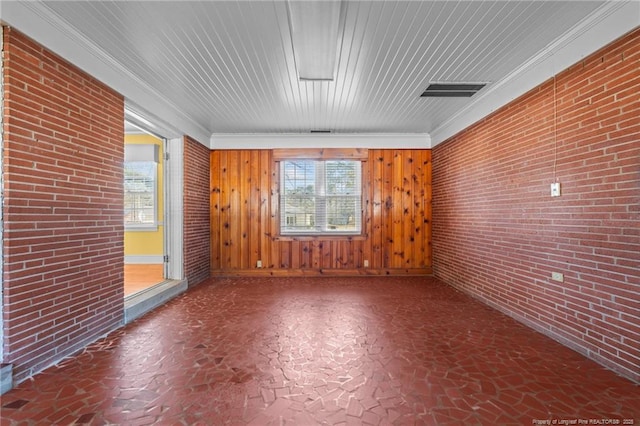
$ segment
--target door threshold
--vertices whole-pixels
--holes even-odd
[[[187,279],[181,280],[167,280],[141,291],[125,297],[124,302],[124,323],[128,324],[148,312],[163,304],[187,290],[188,286]]]

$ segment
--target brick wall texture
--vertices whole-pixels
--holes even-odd
[[[210,252],[210,197],[209,190],[210,168],[210,150],[206,147],[189,137],[184,137],[184,229],[183,233],[184,255],[184,272],[190,286],[209,278],[211,257]]]
[[[489,304],[629,378],[640,382],[640,28],[582,61],[433,149],[433,234],[434,274],[447,283]],[[550,185],[556,178],[562,184],[562,197],[550,197]],[[564,283],[550,280],[553,271],[564,273]]]
[[[123,98],[105,86],[14,30],[3,26],[3,93],[4,97],[3,148],[4,235],[3,312],[4,341],[2,363],[14,363],[14,379],[18,382],[71,353],[122,324],[123,318]]]

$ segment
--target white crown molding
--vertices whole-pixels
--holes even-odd
[[[212,134],[210,141],[210,148],[219,150],[238,149],[266,149],[289,148],[341,148],[418,149],[431,149],[431,137],[427,134]]]
[[[434,147],[492,113],[572,65],[640,25],[640,1],[635,0],[608,1],[582,21],[503,79],[493,84],[478,94],[476,99],[431,132],[432,142]]]
[[[41,1],[3,1],[0,10],[0,21],[16,29],[118,92],[126,95],[127,106],[141,111],[138,105],[144,105],[147,119],[157,124],[167,138],[179,137],[185,134],[206,143],[211,132],[187,116],[162,95],[137,76],[131,72],[102,49],[62,19]]]

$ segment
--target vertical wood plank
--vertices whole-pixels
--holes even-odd
[[[417,166],[416,172],[417,180],[414,190],[413,202],[415,207],[414,220],[413,226],[416,242],[416,246],[414,254],[416,267],[422,268],[426,266],[425,239],[425,232],[423,220],[425,212],[425,200],[426,186],[427,182],[425,172],[425,154],[426,150],[417,150],[416,155],[415,162]]]
[[[403,161],[402,164],[403,169],[402,192],[402,205],[403,243],[403,267],[408,268],[416,267],[417,262],[414,258],[415,246],[415,236],[413,231],[415,220],[414,211],[413,194],[415,190],[417,177],[415,173],[415,168],[416,164],[413,157],[413,150],[402,150]]]
[[[331,245],[329,241],[321,241],[319,246],[321,251],[321,267],[324,269],[331,268],[333,267],[332,263],[331,252]]]
[[[290,258],[291,260],[290,264],[291,268],[300,268],[301,263],[300,259],[301,255],[301,249],[300,242],[296,240],[295,240],[291,242],[291,249]]]
[[[305,269],[306,268],[310,268],[314,267],[312,266],[314,262],[314,250],[315,244],[313,244],[317,241],[312,240],[310,241],[305,241],[305,246],[304,244],[303,251],[305,255],[304,264]]]
[[[316,269],[321,269],[321,241],[317,240],[313,240],[310,245],[311,253],[310,263],[310,267]]]
[[[278,241],[278,246],[280,253],[280,262],[279,267],[284,269],[291,268],[292,251],[291,253],[292,241]]]
[[[372,219],[371,232],[372,259],[370,261],[370,267],[375,268],[383,268],[383,207],[384,203],[382,195],[383,191],[383,181],[384,159],[382,150],[370,150],[369,165],[372,175],[372,205],[371,209],[372,213],[371,218]]]
[[[306,268],[312,268],[314,263],[314,249],[316,246],[317,240],[314,240],[310,241],[306,241],[306,258],[305,262]]]
[[[249,268],[255,268],[260,257],[259,256],[260,252],[259,248],[260,238],[262,231],[260,227],[261,223],[259,219],[260,215],[260,203],[261,199],[260,186],[260,154],[258,150],[252,150],[250,153],[249,165],[250,171],[249,183],[251,193],[249,197],[249,249]]]
[[[220,225],[221,221],[220,214],[220,193],[221,189],[220,174],[220,151],[211,151],[210,158],[210,211],[211,217],[210,222],[211,254],[211,269],[221,269],[220,260]]]
[[[425,203],[424,207],[423,226],[425,229],[425,233],[424,237],[425,241],[425,265],[431,267],[432,265],[432,248],[431,244],[432,238],[432,165],[431,150],[424,152],[425,160],[424,166],[425,182],[425,193],[424,197]]]
[[[231,236],[230,231],[230,192],[228,166],[228,151],[220,151],[220,173],[221,187],[220,228],[221,236],[220,265],[222,270],[226,270],[231,268],[230,243]]]
[[[308,251],[307,246],[308,242],[306,241],[300,241],[299,244],[298,254],[299,264],[299,268],[303,268],[303,269],[307,267],[307,257]]]
[[[363,240],[351,240],[351,244],[353,251],[352,264],[352,268],[362,268],[363,248]]]
[[[348,255],[349,255],[348,251],[347,242],[345,241],[338,241],[337,243],[339,256],[338,254],[339,264],[338,266],[341,268],[346,268],[348,264]]]
[[[392,266],[391,261],[393,250],[393,212],[394,208],[393,199],[393,150],[384,150],[383,161],[383,194],[384,206],[382,219],[383,227],[383,264],[382,268],[388,268]]]
[[[250,212],[251,180],[251,167],[250,162],[251,154],[249,150],[241,150],[239,158],[240,166],[237,173],[239,179],[238,188],[240,203],[239,211],[236,217],[240,220],[240,229],[238,235],[240,245],[239,258],[239,263],[238,268],[243,269],[252,268],[250,261],[251,247],[250,249],[249,237],[251,233]]]
[[[329,263],[326,268],[330,268],[334,269],[337,268],[338,262],[337,263],[336,242],[334,241],[328,241],[325,243],[328,247],[329,257]]]
[[[271,161],[270,170],[270,215],[271,237],[271,248],[272,264],[282,268],[284,264],[290,264],[290,259],[287,259],[284,263],[282,260],[282,255],[279,241],[275,238],[279,232],[279,164],[273,161],[272,151],[269,151],[269,157]]]
[[[240,169],[240,151],[234,150],[227,153],[227,173],[229,184],[229,218],[228,222],[229,234],[229,241],[230,261],[229,268],[233,269],[237,269],[241,268],[241,223],[242,211],[240,195],[240,177],[238,172]]]
[[[402,222],[403,218],[403,174],[403,170],[402,151],[398,150],[394,150],[393,157],[393,202],[394,208],[392,212],[393,219],[392,222],[392,237],[393,241],[392,248],[392,254],[393,254],[391,266],[394,268],[402,268],[404,265],[403,226]]]
[[[365,239],[361,245],[361,250],[358,267],[363,267],[363,260],[367,259],[370,264],[372,260],[372,242],[371,237],[372,231],[371,214],[372,208],[371,201],[372,197],[371,172],[368,159],[362,166],[362,193],[363,197],[362,204],[362,221],[363,231],[362,233]]]
[[[260,191],[259,224],[260,231],[259,240],[259,258],[262,262],[264,268],[268,268],[273,267],[271,255],[271,223],[269,207],[271,202],[270,189],[270,173],[272,165],[268,150],[263,150],[259,152],[259,176],[260,181],[259,185]]]

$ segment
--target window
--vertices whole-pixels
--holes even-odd
[[[125,162],[125,178],[124,187],[125,197],[124,201],[125,207],[125,226],[134,227],[153,227],[157,226],[156,219],[156,199],[157,187],[156,183],[157,177],[157,163],[150,161],[133,161],[129,162]]]
[[[361,191],[361,162],[350,160],[286,160],[281,162],[280,171],[280,230],[282,235],[352,235],[361,233],[362,200]]]
[[[157,215],[158,211],[158,194],[157,190],[158,182],[159,145],[153,144],[129,144],[125,146],[124,183],[125,226],[129,229],[156,230],[158,225]]]

